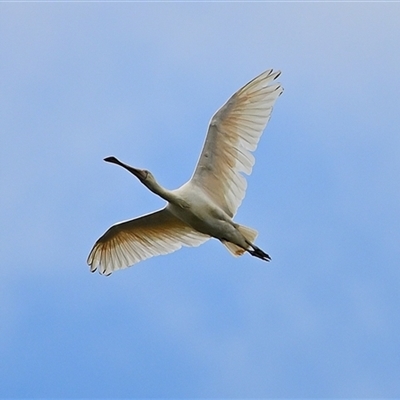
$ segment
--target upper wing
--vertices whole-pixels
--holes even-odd
[[[108,275],[116,270],[128,267],[142,260],[158,255],[170,253],[179,249],[183,246],[197,246],[208,240],[209,236],[199,233],[171,214],[168,210],[164,208],[153,213],[145,215],[136,219],[118,223],[109,228],[96,242],[88,257],[87,262],[90,266],[91,273],[99,269],[100,274]]]
[[[283,90],[279,83],[269,84],[280,75],[280,71],[268,70],[256,77],[233,95],[216,113],[211,120],[204,146],[193,176],[190,183],[202,188],[227,214],[233,217],[245,194],[247,183],[241,172],[251,173],[254,162],[254,158],[251,152],[255,150],[261,135],[270,117],[274,103]]]

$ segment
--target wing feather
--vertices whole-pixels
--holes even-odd
[[[158,255],[170,253],[179,249],[183,246],[197,246],[209,239],[209,236],[199,233],[171,214],[166,208],[153,213],[131,220],[118,223],[109,228],[96,242],[89,255],[87,261],[90,267],[91,272],[98,270],[100,274],[108,275],[117,270],[128,267],[142,260]]]
[[[280,75],[279,71],[268,70],[256,77],[232,96],[216,113],[211,120],[201,155],[190,183],[204,189],[215,203],[222,207],[227,214],[233,217],[244,198],[247,183],[241,172],[250,174],[255,161],[251,152],[255,150],[271,114],[273,105],[283,90],[279,83],[271,83]]]

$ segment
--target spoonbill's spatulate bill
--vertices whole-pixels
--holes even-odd
[[[167,190],[160,185],[149,171],[134,168],[113,157],[106,157],[105,161],[119,165],[133,174],[150,190],[167,201],[167,205],[162,209],[135,219],[118,223],[112,226],[97,241],[91,251],[87,261],[92,272],[98,270],[101,274],[108,275],[117,270],[125,268],[150,257],[173,252],[184,246],[198,246],[212,237],[219,239],[234,256],[239,256],[246,252],[268,262],[271,257],[254,244],[258,231],[233,222],[233,218],[244,197],[247,184],[242,173],[250,174],[254,163],[254,158],[251,152],[255,150],[262,133],[270,117],[274,103],[283,90],[280,84],[274,81],[280,75],[279,71],[268,70],[256,77],[233,95],[216,113],[211,119],[203,149],[192,177],[187,183],[175,190]]]

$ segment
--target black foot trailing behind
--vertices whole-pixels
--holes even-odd
[[[251,245],[251,248],[252,246],[253,250],[247,250],[251,255],[261,259],[268,262],[271,260],[271,257],[266,253],[255,245]]]

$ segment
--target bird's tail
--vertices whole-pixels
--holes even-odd
[[[237,228],[242,235],[243,235],[247,242],[252,243],[254,243],[255,240],[258,234],[259,233],[255,230],[251,228],[242,225],[238,225]],[[246,251],[247,250],[230,242],[222,240],[222,242],[226,247],[235,257],[243,255]]]

